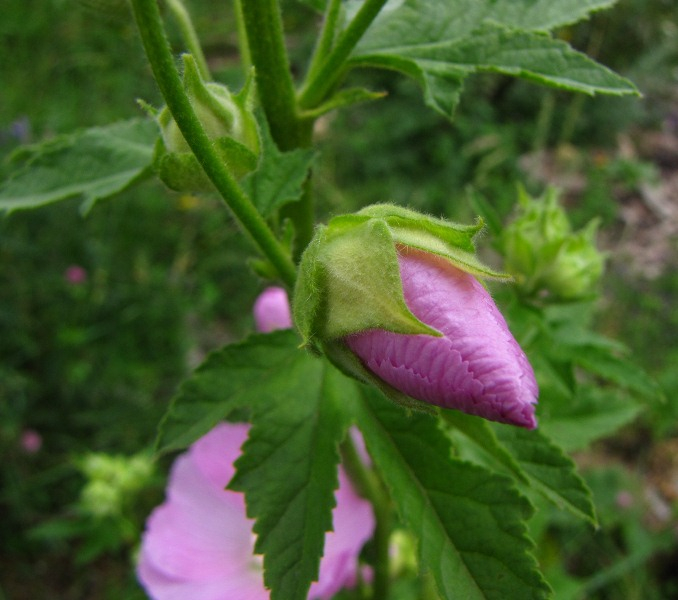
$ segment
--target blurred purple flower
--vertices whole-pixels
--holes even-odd
[[[447,261],[425,252],[401,247],[398,256],[405,300],[412,313],[423,322],[442,333],[443,337],[398,334],[382,330],[369,330],[346,337],[346,344],[362,361],[367,368],[390,386],[413,398],[443,407],[456,409],[492,420],[530,428],[536,428],[535,409],[538,389],[534,374],[526,356],[511,334],[504,319],[487,291],[472,275],[453,266]]]
[[[277,287],[268,287],[259,296],[255,302],[253,309],[256,326],[258,331],[265,333],[280,329],[287,329],[292,327],[292,318],[287,293],[283,288]]]
[[[64,274],[64,278],[69,284],[74,285],[79,285],[83,283],[87,280],[87,271],[82,267],[78,265],[71,265],[65,270]]]
[[[42,435],[33,429],[26,429],[21,433],[20,442],[21,447],[27,454],[36,454],[41,449],[43,442]]]
[[[246,517],[244,495],[224,489],[234,473],[234,463],[247,436],[249,424],[222,423],[192,445],[188,451],[177,459],[171,472],[166,501],[150,514],[142,540],[137,573],[142,584],[153,600],[262,600],[270,598],[264,586],[261,558],[253,554],[255,537],[252,532],[252,521]],[[372,534],[374,521],[370,505],[354,492],[344,472],[340,469],[335,508],[333,512],[334,532],[327,533],[318,582],[312,585],[309,598],[329,598],[341,588],[355,584],[358,570],[358,555],[363,545]]]

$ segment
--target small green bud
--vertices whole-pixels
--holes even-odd
[[[186,53],[182,58],[184,66],[183,81],[186,93],[207,135],[214,143],[214,147],[236,178],[241,178],[256,168],[260,151],[260,143],[258,127],[252,110],[255,92],[253,74],[249,76],[242,90],[237,94],[232,94],[225,85],[211,82],[205,83],[192,56]],[[212,189],[211,183],[206,176],[192,152],[167,107],[164,107],[156,118],[161,129],[162,140],[156,149],[155,163],[161,178],[169,187],[178,191],[206,191]]]
[[[557,191],[550,188],[542,199],[532,199],[520,188],[519,193],[519,215],[503,230],[502,243],[506,269],[514,278],[518,289],[526,296],[562,300],[582,299],[593,294],[595,285],[602,274],[605,256],[596,249],[595,238],[598,222],[594,219],[581,231],[573,233],[565,211],[559,203]]]

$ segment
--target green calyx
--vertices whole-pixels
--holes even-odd
[[[456,267],[468,272],[486,277],[506,278],[481,264],[475,256],[473,238],[482,228],[482,222],[469,226],[460,225],[387,204],[377,204],[353,214],[335,217],[325,226],[320,226],[301,260],[293,305],[295,322],[303,337],[305,346],[317,352],[324,350],[329,356],[336,354],[336,348],[327,347],[348,335],[371,329],[380,329],[405,334],[425,334],[439,336],[438,332],[416,318],[405,304],[398,261],[398,247],[411,247],[443,257]]]
[[[603,272],[605,255],[597,250],[595,240],[599,220],[594,219],[582,230],[573,232],[565,211],[559,204],[557,191],[550,188],[542,199],[531,199],[524,190],[519,189],[519,215],[505,229],[502,236],[503,251],[506,259],[506,269],[514,277],[517,287],[525,296],[554,300],[577,300],[593,295],[596,284]]]
[[[208,137],[212,140],[216,151],[238,180],[256,168],[260,151],[259,131],[253,112],[255,90],[253,73],[250,74],[242,90],[233,95],[226,86],[211,82],[204,82],[194,59],[191,55],[185,53],[182,57],[184,67],[183,74],[184,89]],[[180,191],[207,191],[212,189],[212,185],[188,145],[167,107],[160,111],[157,117],[162,136],[156,147],[154,163],[161,179],[171,188]]]

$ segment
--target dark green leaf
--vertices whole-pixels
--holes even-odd
[[[533,545],[526,533],[525,521],[531,514],[530,504],[519,495],[509,479],[492,473],[480,467],[451,458],[449,441],[439,428],[436,418],[417,413],[411,415],[367,389],[365,401],[357,403],[357,419],[364,436],[368,450],[388,487],[402,520],[420,538],[419,553],[422,567],[432,572],[441,595],[444,599],[525,600],[549,597],[549,589],[538,571],[536,562],[531,555]]]
[[[243,187],[261,213],[266,217],[270,216],[277,210],[288,203],[296,201],[301,197],[302,189],[315,155],[313,149],[298,149],[288,152],[281,152],[277,147],[265,125],[260,128],[262,137],[262,152],[258,169],[243,180]]]
[[[357,66],[372,66],[398,70],[417,80],[423,87],[427,103],[446,116],[451,116],[458,101],[464,78],[472,73],[490,71],[521,77],[562,89],[587,93],[636,94],[637,90],[631,83],[573,49],[567,44],[542,33],[557,25],[576,21],[591,11],[607,6],[610,1],[592,0],[582,3],[571,0],[556,2],[518,0],[493,2],[489,0],[459,0],[442,3],[431,0],[407,0],[395,9],[382,11],[356,49],[351,62]]]
[[[135,119],[101,127],[92,128],[40,144],[17,154],[17,160],[25,161],[12,177],[0,186],[0,212],[33,208],[75,196],[83,196],[81,210],[86,214],[96,201],[113,195],[123,190],[147,174],[152,161],[154,143],[158,135],[157,125],[149,120]]]
[[[520,428],[494,425],[493,428],[498,438],[503,445],[515,458],[524,472],[529,476],[530,485],[561,509],[565,509],[596,526],[597,520],[589,489],[578,474],[574,462],[557,446],[539,430],[530,431]]]
[[[266,374],[267,381],[252,382],[252,386],[268,389],[269,398],[255,403],[252,428],[242,456],[236,463],[237,473],[230,485],[231,489],[245,492],[249,516],[256,519],[254,530],[257,535],[255,551],[264,554],[265,583],[271,590],[271,600],[305,600],[312,580],[317,579],[325,532],[332,528],[331,510],[334,506],[334,491],[338,485],[336,468],[339,461],[338,445],[346,433],[350,417],[342,408],[347,396],[355,393],[354,385],[325,361],[293,348],[289,354],[289,360]]]
[[[170,407],[161,424],[156,446],[162,452],[183,449],[205,434],[235,410],[252,406],[273,393],[267,384],[278,373],[285,370],[292,361],[305,354],[295,350],[300,341],[290,330],[266,335],[254,335],[240,343],[232,344],[212,353],[189,378],[184,381],[177,395],[172,399]]]

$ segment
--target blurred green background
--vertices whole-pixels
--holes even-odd
[[[602,527],[597,533],[563,517],[550,521],[538,555],[559,598],[632,599],[678,599],[678,511],[678,273],[678,8],[672,0],[621,0],[615,8],[556,34],[633,80],[644,93],[643,99],[578,97],[493,75],[472,79],[452,125],[425,108],[415,84],[388,73],[356,73],[352,78],[389,93],[386,99],[322,119],[317,131],[321,155],[316,171],[320,218],[386,200],[464,221],[476,216],[470,197],[489,203],[503,220],[511,214],[519,181],[535,194],[551,183],[561,189],[575,227],[597,216],[602,219],[601,244],[610,254],[596,328],[626,343],[665,389],[666,403],[647,407],[637,422],[577,458],[596,496]],[[97,205],[85,219],[75,199],[0,220],[0,452],[0,599],[142,599],[131,569],[138,533],[150,508],[161,500],[166,461],[127,487],[115,480],[116,465],[92,472],[83,456],[118,456],[123,462],[150,450],[156,427],[179,381],[212,349],[251,330],[250,306],[264,284],[251,273],[245,260],[253,253],[218,200],[171,193],[159,183],[147,183]],[[158,107],[159,98],[124,0],[4,0],[0,14],[0,180],[7,172],[6,158],[19,146],[85,127],[142,115],[137,97]],[[237,86],[242,79],[229,4],[192,0],[188,2],[216,79]],[[283,3],[294,70],[302,73],[317,25],[317,15],[298,2]],[[113,500],[109,511],[94,512],[84,491],[96,481],[125,490],[125,498]],[[177,32],[170,25],[170,36],[180,50]]]

